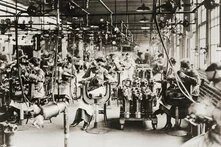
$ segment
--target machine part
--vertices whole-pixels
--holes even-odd
[[[56,116],[60,113],[64,111],[67,105],[67,103],[65,102],[59,102],[57,103],[52,103],[48,105],[43,106],[42,109],[42,113],[44,117],[44,119],[51,119],[49,118],[54,117]]]
[[[94,116],[95,118],[94,127],[85,131],[88,133],[95,134],[102,134],[106,133],[110,131],[110,129],[106,128],[104,123],[99,121],[99,116],[98,118],[99,113],[97,99],[94,99],[94,102],[95,106],[94,104],[95,109]]]
[[[106,91],[104,96],[101,96],[103,97],[99,99],[97,103],[99,104],[103,104],[107,102],[109,100],[111,93],[111,87],[110,83],[105,83]],[[83,86],[83,91],[82,89],[83,94],[82,94],[83,96],[83,100],[88,104],[94,104],[94,99],[89,97],[88,91],[88,87],[89,83],[85,83]]]
[[[136,102],[136,107],[135,118],[141,118],[141,104],[140,100],[137,99]]]
[[[124,129],[125,119],[124,118],[120,118],[120,129],[123,130]]]
[[[13,124],[8,124],[10,123],[2,122],[4,123],[0,123],[0,124],[2,128],[3,140],[3,145],[1,146],[5,147],[3,146],[10,147],[15,147],[15,139],[14,134],[17,130],[18,129],[17,125]]]
[[[125,112],[124,114],[124,118],[130,118],[130,112]]]

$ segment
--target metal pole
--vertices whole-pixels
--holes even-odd
[[[196,30],[196,34],[195,38],[196,36],[195,43],[197,55],[198,59],[197,57],[198,60],[197,61],[197,68],[201,69],[200,68],[200,55],[199,40],[199,29],[198,14],[198,10],[197,8],[195,12],[195,16]],[[195,2],[198,3],[198,0]]]
[[[69,139],[68,141],[69,137],[69,131],[68,116],[68,109],[67,107],[64,111],[64,147],[68,147],[69,145]]]
[[[54,95],[53,93],[54,87],[56,80],[57,72],[56,74],[57,70],[57,57],[58,51],[59,41],[59,37],[60,23],[60,18],[59,3],[60,1],[58,0],[57,5],[57,37],[56,44],[55,53],[54,68],[54,72],[52,74],[52,82],[51,80],[52,84],[51,82],[52,86],[51,88],[52,90],[52,99],[54,103],[55,101]],[[59,94],[59,91],[58,92]]]
[[[16,13],[15,26],[15,49],[16,53],[17,63],[18,74],[20,87],[22,92],[23,102],[25,102],[25,98],[24,91],[23,83],[21,77],[21,72],[20,63],[19,56],[18,41],[18,21],[19,17],[22,12],[18,12],[20,13]],[[24,115],[23,108],[21,105],[20,114],[20,124],[22,124],[22,120],[24,119]]]

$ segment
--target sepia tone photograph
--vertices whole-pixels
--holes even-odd
[[[149,147],[221,147],[221,0],[215,0],[0,0],[0,147]]]

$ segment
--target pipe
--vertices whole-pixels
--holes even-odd
[[[70,0],[70,2],[79,8],[84,12],[89,15],[90,13],[86,10],[82,8],[82,7],[72,0]]]
[[[58,56],[57,58],[58,51],[59,41],[60,31],[59,33],[60,29],[60,9],[59,11],[60,5],[60,0],[58,0],[57,5],[57,28],[58,26],[57,31],[57,38],[56,42],[55,55],[54,63],[54,67],[51,80],[51,89],[54,90],[56,79],[54,81],[54,78],[56,78],[57,72],[57,60]],[[54,94],[52,92],[52,101],[55,102]]]
[[[112,14],[114,14],[112,10],[101,0],[98,1]]]
[[[129,13],[122,12],[124,13],[113,13],[112,16],[116,16],[131,15],[152,15],[152,12],[139,13],[131,12],[127,12]],[[88,14],[90,17],[97,16],[110,16],[110,14],[108,13],[104,13],[92,14],[88,13]],[[58,15],[54,15],[50,14],[51,15],[36,15],[31,17],[55,17]],[[196,12],[188,11],[189,12],[181,11],[183,12],[179,11],[181,12],[176,12],[176,14],[183,14],[194,13]],[[157,12],[156,14],[158,15],[159,14],[174,14],[170,12]],[[0,15],[0,17],[13,17],[15,16],[9,15]],[[61,17],[64,16],[63,17],[67,16],[65,17],[72,16],[73,18],[73,15],[60,15]],[[86,15],[77,15],[76,13],[76,17],[82,17]],[[22,17],[29,17],[31,16],[24,15],[19,16]]]
[[[204,1],[200,3],[199,4],[199,5],[191,11],[194,13],[199,9],[197,8],[201,7],[204,3]],[[197,1],[197,3],[198,3],[198,2]]]
[[[46,105],[42,107],[41,106],[41,111],[42,115],[44,118],[45,119],[49,119],[53,117],[55,117],[59,114],[63,112],[64,112],[64,111],[66,108],[68,104],[67,102],[56,102],[58,103],[53,103]]]

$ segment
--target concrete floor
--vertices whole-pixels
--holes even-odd
[[[161,147],[159,146],[168,147],[178,147],[184,142],[185,138],[183,137],[179,137],[168,135],[167,132],[160,130],[165,124],[166,115],[163,115],[158,117],[159,122],[158,126],[158,130],[152,130],[151,125],[147,127],[147,129],[143,126],[142,122],[130,122],[126,123],[124,130],[119,130],[119,119],[118,121],[119,113],[119,107],[114,107],[107,109],[108,121],[108,126],[111,130],[105,134],[90,134],[81,130],[82,124],[73,128],[73,127],[70,128],[69,141],[69,147],[122,147]],[[28,124],[23,126],[19,126],[19,130],[16,132],[15,137],[16,147],[64,147],[63,120],[63,114],[61,114],[57,117],[52,119],[52,123],[45,121],[45,125],[43,129],[38,129],[31,125],[32,119]],[[76,109],[73,105],[69,105],[69,124],[73,120]]]

